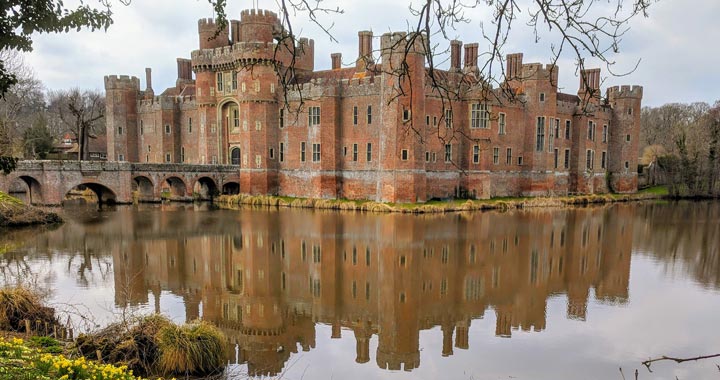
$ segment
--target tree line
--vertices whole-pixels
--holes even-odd
[[[720,99],[712,105],[704,102],[698,102],[689,104],[677,103],[666,104],[659,107],[643,107],[641,115],[641,161],[648,166],[648,174],[651,182],[667,184],[671,195],[695,197],[720,196],[720,163],[718,157],[720,153]]]
[[[1,59],[5,62],[5,67],[17,81],[11,85],[0,102],[0,157],[7,157],[2,166],[14,165],[14,159],[45,159],[57,143],[67,134],[77,146],[76,159],[87,159],[89,140],[105,134],[104,122],[105,102],[103,93],[96,91],[75,89],[63,90],[46,90],[41,82],[24,62],[20,52],[4,49],[0,54]]]

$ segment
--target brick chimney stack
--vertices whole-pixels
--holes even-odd
[[[465,68],[476,68],[478,59],[478,43],[472,43],[465,45]]]
[[[145,68],[146,80],[146,90],[152,90],[152,72],[151,68]]]
[[[342,61],[342,57],[341,53],[333,53],[332,55],[331,53],[332,69],[335,70],[340,69],[341,67]]]
[[[462,42],[457,40],[451,40],[450,43],[450,47],[451,59],[450,66],[451,70],[460,70],[461,66],[461,58]]]

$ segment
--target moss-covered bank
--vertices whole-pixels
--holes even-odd
[[[215,201],[219,207],[231,208],[243,205],[276,207],[307,208],[388,213],[392,212],[405,213],[437,213],[482,210],[503,210],[539,207],[562,207],[578,205],[598,204],[635,201],[665,198],[668,191],[664,188],[658,187],[644,190],[634,194],[606,194],[551,197],[496,198],[485,200],[460,200],[432,201],[424,203],[384,203],[365,200],[340,200],[282,197],[278,196],[226,195],[218,197]]]
[[[53,212],[48,212],[38,208],[24,204],[22,201],[0,191],[0,228],[7,227],[17,227],[44,224],[62,223],[60,216]]]

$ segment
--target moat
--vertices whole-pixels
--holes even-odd
[[[173,204],[64,209],[65,224],[53,230],[27,229],[1,232],[0,239],[0,279],[5,285],[20,282],[50,291],[50,300],[58,309],[69,310],[77,330],[103,326],[124,317],[158,311],[178,322],[200,318],[216,323],[230,339],[230,378],[267,375],[291,379],[502,379],[622,379],[619,367],[629,379],[637,368],[641,379],[707,378],[717,375],[716,361],[656,364],[651,375],[639,362],[662,355],[686,357],[720,352],[717,318],[720,313],[720,202],[676,203],[646,202],[599,207],[433,215],[373,214],[287,209],[212,210],[203,205]]]

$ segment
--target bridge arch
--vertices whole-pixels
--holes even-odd
[[[210,177],[206,176],[202,176],[197,179],[194,184],[193,188],[193,192],[198,195],[200,200],[211,200],[220,193],[218,186],[214,179]]]
[[[117,201],[117,193],[109,187],[103,184],[95,182],[83,182],[69,188],[65,191],[64,197],[65,201],[73,199],[70,193],[74,190],[81,190],[90,189],[94,194],[97,198],[97,203],[102,204],[115,204]]]
[[[222,190],[222,194],[231,195],[236,195],[240,193],[240,186],[239,182],[232,181],[228,181],[223,184]]]
[[[154,185],[151,179],[144,175],[138,175],[133,178],[132,184],[132,190],[137,192],[139,202],[151,202],[155,200],[155,194]]]
[[[22,200],[27,204],[43,204],[44,200],[42,189],[43,190],[42,186],[39,180],[32,176],[26,175],[20,175],[9,181],[8,193]]]
[[[166,177],[161,183],[161,191],[163,194],[163,198],[174,200],[183,200],[187,199],[188,192],[187,191],[187,186],[184,180],[178,176],[171,175],[173,176]]]

